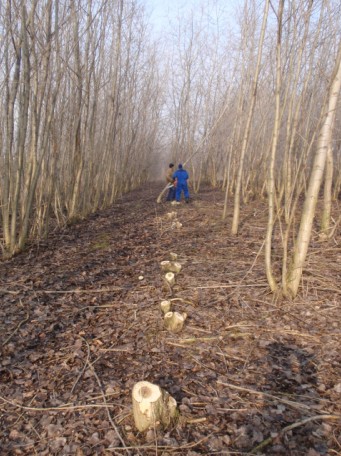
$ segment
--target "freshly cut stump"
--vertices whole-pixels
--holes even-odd
[[[173,211],[168,213],[167,212],[167,217],[170,219],[175,219],[177,216],[177,212]]]
[[[166,261],[162,261],[160,264],[160,266],[162,270],[162,271],[167,272],[171,272],[169,268],[171,262],[167,260]]]
[[[183,226],[182,223],[178,222],[180,221],[174,221],[176,222],[172,222],[171,228],[174,229],[174,228],[179,229]]]
[[[168,330],[174,333],[177,333],[181,331],[183,327],[187,315],[186,313],[182,314],[178,312],[169,312],[165,314],[164,319],[164,324],[167,330]]]
[[[175,261],[171,261],[165,260],[160,263],[161,269],[165,272],[169,272],[178,273],[180,272],[182,267],[180,263]]]
[[[176,409],[177,405],[176,400],[165,391],[158,386],[146,381],[142,381],[135,384],[132,391],[133,414],[136,427],[140,432],[142,432],[160,425],[165,428],[169,425],[176,414]]]
[[[165,279],[167,283],[171,286],[173,286],[175,283],[175,276],[173,272],[167,272],[169,273],[165,274]]]
[[[171,301],[167,300],[163,300],[160,305],[162,312],[165,314],[169,312],[171,308]]]

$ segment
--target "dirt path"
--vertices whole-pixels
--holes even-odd
[[[325,247],[313,239],[301,295],[293,302],[276,299],[269,293],[264,273],[262,248],[266,214],[265,203],[256,202],[242,209],[242,228],[239,237],[229,235],[231,215],[222,223],[223,194],[218,190],[203,190],[190,204],[177,207],[154,203],[160,187],[153,185],[125,196],[112,207],[56,234],[47,241],[0,265],[0,348],[0,441],[1,455],[101,455],[118,454],[145,455],[248,454],[291,455],[341,455],[341,425],[336,416],[341,414],[340,233]],[[178,400],[181,418],[177,426],[170,430],[138,434],[133,427],[130,395],[134,383],[143,379],[160,384]],[[164,331],[159,304],[164,297],[172,299],[174,309],[189,313],[185,328],[179,336]],[[167,258],[170,251],[176,252],[183,268],[171,293],[164,289],[159,263]],[[174,210],[183,227],[175,229],[166,214]],[[128,448],[123,448],[115,427]]]

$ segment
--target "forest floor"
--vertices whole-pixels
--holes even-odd
[[[221,220],[224,196],[221,191],[205,188],[188,203],[173,207],[169,203],[155,204],[161,185],[152,184],[122,197],[112,207],[51,235],[49,239],[0,264],[0,455],[175,455],[252,454],[308,456],[341,455],[341,319],[340,315],[341,245],[340,229],[327,243],[322,243],[314,232],[299,295],[293,302],[270,294],[265,275],[263,241],[265,235],[267,210],[265,201],[255,201],[242,208],[240,235],[231,236],[232,202],[226,221]],[[140,433],[135,429],[132,415],[131,392],[135,382],[145,379],[161,386],[178,401],[180,416],[170,429]],[[183,332],[174,335],[164,329],[160,301],[171,298],[174,310],[188,313]],[[169,259],[169,252],[177,252],[182,268],[171,291],[165,288],[159,262]],[[277,233],[274,237],[274,270],[279,275],[280,245]],[[167,213],[175,211],[182,228],[175,228]]]

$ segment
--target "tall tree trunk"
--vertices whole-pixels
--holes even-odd
[[[276,58],[276,88],[275,97],[276,103],[275,116],[272,139],[272,146],[270,155],[270,159],[268,183],[268,220],[265,247],[265,263],[267,279],[272,291],[277,291],[277,284],[272,272],[271,257],[272,237],[275,214],[275,178],[274,174],[275,168],[275,162],[280,126],[280,103],[281,81],[281,45],[282,25],[282,21],[284,4],[284,0],[280,0],[277,14],[278,22]]]
[[[237,177],[234,201],[234,211],[233,215],[232,228],[231,230],[232,234],[237,234],[239,225],[240,203],[240,198],[244,161],[248,143],[248,142],[255,105],[256,101],[258,81],[260,71],[263,46],[268,14],[270,0],[266,0],[264,10],[261,32],[259,40],[257,62],[252,86],[251,99],[244,134],[240,156],[240,162]]]
[[[27,27],[27,15],[26,6],[22,4],[21,12],[22,18],[21,30],[22,36],[22,50],[23,74],[22,87],[20,93],[20,103],[18,127],[17,160],[15,174],[14,190],[11,208],[12,213],[10,239],[11,244],[10,249],[10,253],[14,253],[16,249],[18,214],[20,195],[24,169],[24,155],[28,121],[28,115],[30,91],[30,66]]]
[[[6,111],[5,118],[5,136],[6,140],[5,144],[4,163],[3,175],[1,193],[2,199],[1,203],[2,215],[2,225],[6,249],[11,250],[11,232],[10,227],[11,213],[10,206],[12,182],[11,181],[12,168],[11,163],[14,155],[13,151],[15,124],[15,103],[18,95],[20,76],[22,64],[22,35],[16,43],[14,36],[10,37],[8,31],[6,38],[5,60],[6,76],[6,86],[5,107]],[[15,52],[16,55],[12,80],[11,77],[12,70],[9,58],[9,54],[10,38],[14,44]],[[10,4],[8,1],[7,5],[6,16],[9,17],[10,13]]]
[[[340,43],[334,71],[332,76],[327,103],[325,117],[321,130],[314,159],[312,172],[310,178],[305,200],[297,239],[293,255],[293,259],[288,278],[287,288],[294,298],[297,294],[299,286],[311,236],[312,227],[316,206],[318,196],[323,176],[328,150],[331,146],[333,125],[334,126],[336,108],[341,86],[341,41]]]
[[[79,18],[75,3],[72,0],[71,5],[71,9],[73,17],[73,30],[75,67],[76,81],[76,88],[74,120],[74,134],[72,135],[73,172],[73,177],[72,188],[70,198],[70,205],[69,214],[70,220],[78,215],[79,203],[79,195],[81,188],[81,181],[83,173],[84,161],[84,151],[82,147],[82,103],[83,79],[84,75],[82,71],[79,29]]]
[[[333,154],[332,149],[330,144],[327,151],[326,165],[324,185],[324,203],[321,221],[321,230],[322,238],[327,238],[329,233],[330,225],[331,214],[332,200],[332,194],[333,172]]]

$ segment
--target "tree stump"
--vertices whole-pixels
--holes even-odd
[[[135,384],[132,391],[133,414],[136,427],[140,432],[142,432],[160,425],[166,428],[172,421],[172,420],[176,415],[176,409],[177,405],[176,400],[165,391],[158,386],[146,381],[142,381]]]
[[[177,333],[181,331],[183,327],[186,317],[187,319],[187,315],[186,313],[182,314],[178,312],[167,312],[164,317],[164,324],[166,329],[174,333]]]
[[[160,305],[162,312],[165,314],[169,312],[171,308],[171,301],[167,300],[163,300]]]
[[[178,273],[180,272],[182,267],[180,263],[175,261],[171,261],[165,260],[167,261],[163,261],[160,263],[161,269],[165,272],[169,272]]]
[[[167,283],[171,286],[173,286],[175,283],[175,276],[173,272],[167,272],[169,273],[165,274],[165,279]]]

